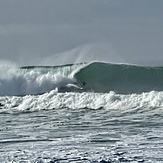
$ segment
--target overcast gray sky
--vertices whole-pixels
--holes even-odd
[[[109,62],[120,62],[137,64],[156,65],[163,65],[163,0],[0,0],[0,59],[14,62],[20,65],[53,65],[86,61],[99,60]]]

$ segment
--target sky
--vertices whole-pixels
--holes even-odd
[[[108,62],[123,63],[158,66],[163,66],[163,0],[0,0],[0,60],[15,63],[21,66],[34,65],[55,65],[82,62],[90,62],[96,60]]]

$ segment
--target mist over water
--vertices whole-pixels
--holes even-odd
[[[146,57],[146,59],[142,59],[141,57],[134,58],[138,55],[134,55],[133,59],[131,59],[132,52],[131,54],[126,51],[126,56],[121,50],[121,48],[114,43],[106,41],[107,42],[103,41],[104,42],[94,42],[80,45],[72,48],[68,48],[64,51],[60,50],[60,51],[53,54],[48,53],[45,55],[40,56],[38,55],[33,54],[33,56],[34,57],[28,57],[32,54],[27,55],[27,51],[22,51],[22,53],[13,61],[9,59],[7,60],[1,60],[1,66],[6,65],[9,67],[10,65],[19,67],[22,66],[53,66],[69,64],[74,64],[78,63],[98,61],[102,62],[113,63],[119,63],[136,65],[149,66],[162,66],[162,63],[160,59],[158,62],[156,57],[152,60],[151,61],[151,57]]]
[[[100,43],[95,43],[83,45],[79,46],[67,51],[55,54],[52,55],[44,59],[40,64],[41,65],[61,65],[68,64],[73,63],[71,64],[79,63],[96,61],[100,61],[112,63],[125,63],[123,56],[119,55],[119,54],[114,47],[114,46],[109,43],[102,42]]]

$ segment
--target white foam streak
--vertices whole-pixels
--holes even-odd
[[[117,94],[113,92],[103,94],[97,93],[90,93],[85,92],[81,93],[76,93],[72,92],[66,93],[58,93],[57,89],[56,89],[41,95],[33,96],[35,95],[30,95],[21,97],[15,96],[11,97],[7,96],[6,97],[4,96],[0,98],[0,103],[5,106],[3,108],[1,111],[5,110],[10,112],[15,111],[24,111],[32,111],[58,109],[63,108],[80,109],[85,108],[96,109],[103,108],[107,110],[111,109],[126,110],[138,109],[142,108],[143,109],[162,108],[163,106],[163,92],[158,92],[152,91],[148,93],[125,95],[123,95]]]

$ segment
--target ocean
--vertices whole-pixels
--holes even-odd
[[[163,163],[163,157],[163,67],[150,67],[125,64],[115,64],[100,62],[92,62],[90,63],[85,63],[56,66],[6,67],[0,66],[0,162],[3,163],[123,163],[127,162],[136,163]]]

